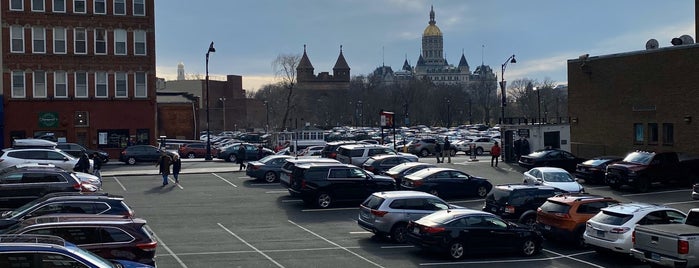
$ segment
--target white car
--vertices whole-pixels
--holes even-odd
[[[583,235],[586,244],[592,247],[597,251],[606,252],[615,252],[629,254],[633,246],[632,235],[637,224],[643,225],[676,223],[679,224],[683,223],[686,216],[683,212],[666,206],[642,203],[627,203],[609,207],[603,209],[586,223],[586,229]]]
[[[554,167],[537,167],[531,169],[523,174],[524,176],[523,183],[531,185],[544,185],[554,187],[570,193],[584,193],[584,188],[575,180],[574,176],[563,169]]]
[[[79,159],[68,154],[59,149],[37,148],[23,148],[21,149],[5,149],[0,156],[0,170],[12,166],[29,163],[52,164],[65,170],[72,171]],[[92,167],[92,161],[90,158],[90,171]]]

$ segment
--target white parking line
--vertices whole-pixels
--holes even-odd
[[[237,238],[239,240],[244,243],[251,248],[262,255],[269,260],[281,268],[285,268],[284,267],[266,254],[250,244],[228,229],[220,223],[217,223],[220,227],[230,234]]]
[[[249,185],[253,186],[279,186],[279,184],[271,183],[253,183]]]
[[[691,200],[693,201],[689,201],[675,202],[665,203],[662,205],[673,205],[680,204],[695,203],[699,202],[699,200]]]
[[[559,255],[560,256],[542,258],[528,259],[497,260],[477,261],[455,262],[450,262],[428,263],[421,263],[418,265],[423,266],[450,265],[478,264],[508,263],[532,262],[541,261],[548,261],[558,259],[567,258],[588,264],[595,267],[603,268],[605,267],[575,258],[572,258],[572,256],[582,255],[592,253],[593,251],[584,252],[567,255],[561,254],[544,249],[544,251]]]
[[[290,223],[315,236],[333,245],[346,251],[375,266],[383,268],[384,267],[352,251],[345,247],[340,246],[340,245],[329,240],[305,228],[290,220],[287,221],[290,222]]]
[[[178,188],[183,189],[184,189],[179,183],[175,183],[175,181],[173,179],[169,178],[167,179],[170,181],[178,187]]]
[[[148,226],[145,227],[149,229],[148,230],[158,242],[158,246],[162,246],[183,268],[187,268],[188,266],[185,264],[183,262],[164,242],[163,240],[158,237],[152,229]]]
[[[220,176],[214,173],[210,173],[213,175],[217,177],[227,183],[237,188],[239,186],[237,186],[231,182]]]
[[[566,255],[549,250],[544,249],[543,251],[545,251],[559,256],[573,260],[587,264],[591,266],[602,268],[604,268],[604,266],[602,266],[586,261],[577,258],[573,258],[573,256],[582,255],[590,253],[593,253],[593,251],[590,251]]]
[[[630,194],[620,195],[624,197],[633,196],[649,195],[656,194],[670,193],[681,192],[688,192],[688,190],[687,189],[684,189],[680,190],[674,190],[666,191],[654,192],[640,193]]]
[[[359,208],[330,208],[326,209],[304,209],[300,211],[305,212],[317,212],[330,211],[334,211],[351,210],[356,210]]]
[[[365,231],[353,231],[348,233],[352,234],[372,234],[371,232]]]
[[[238,179],[246,179],[251,177],[245,176],[241,176],[243,177],[238,177]]]
[[[240,251],[229,251],[207,252],[197,252],[183,253],[179,253],[178,256],[186,256],[207,255],[215,255],[238,254],[242,254],[257,253],[257,251],[251,250],[242,250]],[[342,250],[341,248],[335,247],[327,247],[323,248],[316,248],[288,249],[284,249],[260,250],[265,253],[280,252],[299,252],[308,251],[331,250]],[[356,246],[346,247],[348,249],[359,249],[362,247]],[[166,254],[158,255],[157,253],[156,257],[163,257],[170,256]]]
[[[118,183],[123,190],[124,191],[126,192],[127,191],[125,187],[119,180],[116,176],[113,176],[114,180]]]
[[[288,193],[288,191],[286,190],[279,190],[277,191],[268,191],[264,193],[267,194],[275,194],[284,193]]]

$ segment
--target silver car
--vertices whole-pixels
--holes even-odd
[[[381,236],[389,236],[396,242],[401,243],[405,242],[406,227],[409,221],[414,221],[439,210],[455,208],[460,208],[460,207],[449,204],[438,197],[424,192],[414,191],[389,191],[385,192],[375,192],[370,196],[361,204],[357,224],[362,228],[375,234]]]
[[[47,164],[52,164],[65,170],[73,170],[79,159],[68,154],[59,149],[45,148],[24,148],[22,149],[9,149],[3,150],[2,155],[0,155],[0,171],[2,169],[20,164],[34,163]],[[92,160],[90,160],[90,167],[92,167]]]

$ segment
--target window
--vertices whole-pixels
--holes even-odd
[[[658,128],[658,124],[656,123],[649,123],[648,126],[648,136],[649,138],[648,143],[651,144],[658,144],[659,136],[658,138],[659,133]]]
[[[145,16],[145,5],[144,0],[134,0],[133,5],[133,14],[136,16]]]
[[[15,25],[10,27],[11,35],[11,52],[16,53],[24,53],[24,30],[23,26],[22,26]]]
[[[136,72],[135,75],[135,94],[134,92],[135,97],[147,97],[147,77],[146,72]]]
[[[94,32],[95,36],[94,39],[95,43],[94,52],[96,54],[106,54],[106,45],[107,41],[106,30],[104,29],[95,29]]]
[[[639,123],[634,123],[634,144],[643,144],[644,140],[644,133],[643,124]]]
[[[62,27],[55,27],[53,30],[53,37],[54,43],[53,50],[54,54],[66,54],[66,29]]]
[[[45,0],[32,0],[32,11],[37,12],[44,12],[45,10]]]
[[[88,267],[79,261],[72,258],[61,253],[53,252],[9,252],[0,255],[0,263],[4,263],[13,265],[8,267],[34,267],[36,263],[40,263],[42,267],[63,267],[86,268]]]
[[[45,28],[41,27],[33,27],[32,29],[33,45],[33,53],[44,53],[46,52],[45,37]]]
[[[12,98],[22,98],[26,97],[25,88],[25,76],[24,71],[13,71],[12,74]]]
[[[94,0],[94,14],[106,14],[106,0]]]
[[[33,93],[33,97],[36,98],[45,98],[47,97],[46,76],[46,75],[45,71],[35,71],[33,75],[34,84]]]
[[[110,129],[106,130],[102,129],[98,131],[98,143],[100,148],[123,148],[127,146],[127,142],[129,139],[129,129]]]
[[[127,41],[126,34],[126,30],[122,29],[115,29],[114,32],[114,54],[117,55],[126,55],[127,53],[127,49],[126,45]]]
[[[74,31],[74,45],[75,45],[74,49],[74,53],[77,54],[86,54],[87,52],[87,41],[86,39],[87,37],[85,28],[75,28]]]
[[[671,123],[663,123],[662,128],[663,126],[662,133],[663,138],[662,141],[663,141],[663,145],[672,145],[674,142],[674,125]]]
[[[10,0],[10,10],[15,11],[23,11],[23,4],[24,0]]]
[[[115,96],[118,97],[128,97],[127,86],[127,76],[125,72],[116,72],[115,75]]]
[[[54,96],[57,98],[67,98],[68,94],[67,93],[67,76],[66,72],[60,71],[56,71],[58,72],[54,72]]]
[[[75,13],[86,13],[86,0],[74,0],[73,7],[74,14]]]
[[[108,87],[107,73],[105,72],[96,72],[95,75],[95,97],[101,98],[105,98],[108,97],[107,89]]]
[[[75,75],[75,84],[74,93],[76,98],[85,98],[88,96],[87,85],[87,73],[85,72],[76,72]]]
[[[125,15],[126,13],[125,8],[126,10],[125,4],[125,0],[114,0],[114,11],[113,11],[115,15]]]
[[[120,229],[112,227],[105,227],[101,229],[101,237],[102,239],[101,243],[122,242],[120,243],[129,242],[135,239],[129,234]]]
[[[134,32],[134,54],[137,55],[146,55],[146,32],[142,30],[137,30],[135,31]]]
[[[53,0],[53,12],[60,13],[65,13],[66,9],[65,4],[65,0]]]

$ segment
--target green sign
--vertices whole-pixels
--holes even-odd
[[[59,126],[59,116],[57,112],[41,112],[40,111],[38,120],[39,124],[39,128],[55,128]]]

